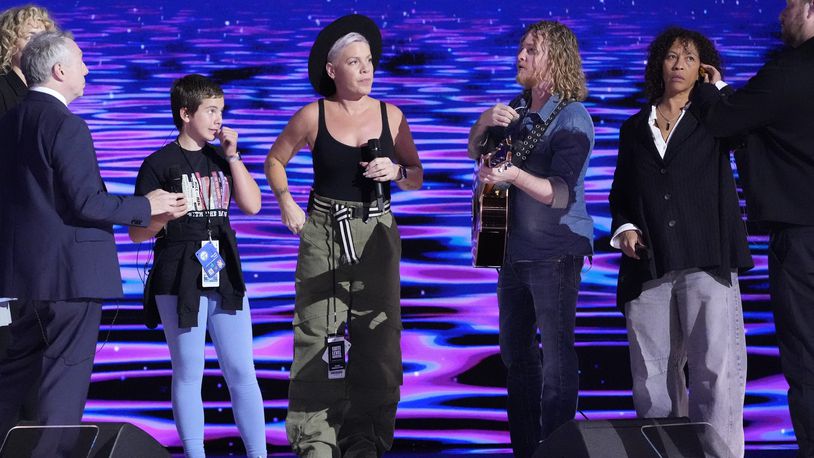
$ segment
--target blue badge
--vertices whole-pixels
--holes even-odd
[[[204,241],[201,248],[195,253],[198,262],[201,264],[203,272],[202,286],[207,287],[215,287],[219,286],[219,281],[218,274],[225,266],[225,262],[219,253],[217,242],[208,241]]]

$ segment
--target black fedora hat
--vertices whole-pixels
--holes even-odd
[[[308,66],[309,80],[316,91],[323,96],[331,96],[337,91],[333,80],[329,77],[325,68],[327,61],[328,53],[337,40],[350,33],[355,32],[360,34],[367,40],[371,50],[374,68],[378,66],[382,51],[382,44],[381,33],[377,25],[369,17],[359,14],[354,14],[341,17],[328,25],[319,33],[310,51]]]

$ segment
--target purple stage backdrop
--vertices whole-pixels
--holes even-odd
[[[497,102],[508,102],[518,90],[514,77],[514,55],[524,26],[539,19],[559,19],[572,27],[578,36],[591,94],[586,103],[596,125],[596,143],[586,181],[586,200],[595,222],[596,254],[584,271],[576,326],[581,373],[580,410],[590,420],[634,417],[624,321],[614,304],[619,254],[608,249],[609,218],[607,199],[615,163],[619,125],[640,108],[647,44],[668,24],[700,30],[714,40],[725,58],[724,78],[736,86],[743,84],[779,45],[777,15],[784,2],[759,0],[691,1],[672,6],[656,1],[593,0],[536,2],[450,1],[193,1],[47,0],[40,3],[49,8],[61,26],[75,34],[90,71],[85,95],[70,106],[90,124],[107,188],[116,193],[132,194],[136,171],[145,156],[175,138],[167,96],[173,79],[188,73],[207,74],[222,83],[226,92],[225,124],[238,130],[244,159],[263,190],[263,211],[251,218],[232,208],[253,310],[256,365],[265,401],[268,441],[283,451],[288,372],[292,355],[293,282],[298,240],[280,224],[279,211],[261,170],[265,154],[293,112],[316,98],[307,78],[307,59],[311,43],[322,26],[339,16],[355,12],[371,16],[382,28],[385,52],[376,74],[373,96],[400,106],[410,123],[425,171],[425,185],[421,191],[401,192],[393,185],[393,204],[403,236],[402,280],[404,383],[397,421],[397,449],[467,449],[478,453],[509,448],[505,406],[505,374],[498,352],[495,270],[470,268],[470,196],[472,165],[465,153],[468,130],[480,112]],[[85,421],[132,421],[168,446],[179,446],[170,404],[170,361],[161,330],[147,330],[140,322],[142,282],[150,261],[151,243],[131,244],[125,230],[119,227],[116,234],[125,283],[126,299],[107,302]],[[767,289],[766,236],[753,230],[749,238],[757,267],[741,277],[749,361],[745,422],[748,447],[786,447],[794,441],[787,410],[786,384],[781,374]],[[212,348],[208,345],[204,391],[209,451],[242,450],[230,407],[229,397]],[[312,179],[310,152],[303,151],[287,166],[293,196],[304,205]]]

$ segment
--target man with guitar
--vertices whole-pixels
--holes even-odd
[[[531,457],[540,442],[558,427],[575,417],[578,391],[578,363],[574,345],[574,333],[577,299],[584,257],[592,254],[593,223],[584,202],[584,178],[594,141],[594,131],[590,115],[580,102],[586,98],[587,90],[576,38],[570,29],[558,22],[544,21],[529,26],[522,39],[517,55],[517,80],[524,90],[508,105],[498,104],[484,112],[470,131],[468,154],[474,159],[484,159],[476,177],[483,183],[508,189],[508,224],[505,251],[498,281],[500,355],[508,371],[508,415],[511,439],[515,457]],[[496,161],[489,153],[508,151],[505,161]],[[536,337],[538,328],[541,334],[542,360]]]

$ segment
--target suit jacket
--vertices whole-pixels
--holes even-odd
[[[24,96],[28,90],[27,86],[13,70],[9,69],[7,73],[0,75],[0,117],[7,112],[17,104]]]
[[[670,271],[691,268],[702,268],[728,283],[731,269],[747,269],[753,266],[747,243],[745,226],[742,220],[727,148],[714,138],[700,122],[699,107],[693,103],[675,128],[663,158],[658,154],[649,125],[650,105],[628,119],[621,128],[616,170],[609,198],[612,218],[612,233],[624,224],[632,223],[642,231],[648,255],[638,260],[622,255],[618,280],[617,303],[620,307],[639,296],[644,282],[658,278]]]
[[[774,225],[814,225],[814,202],[811,198],[814,179],[814,83],[814,37],[796,48],[786,50],[766,65],[741,89],[729,95],[725,92],[720,93],[711,85],[706,85],[694,96],[703,103],[712,98],[705,123],[714,135],[723,137],[746,135],[746,147],[736,151],[736,159],[745,194],[749,219]]]
[[[113,224],[138,225],[146,226],[150,219],[150,207],[146,197],[116,196],[107,193],[101,177],[90,132],[85,122],[54,97],[48,94],[32,91],[21,102],[0,120],[0,239],[0,296],[18,297],[23,300],[39,300],[48,301],[118,297],[122,295],[121,277],[112,228]]]

